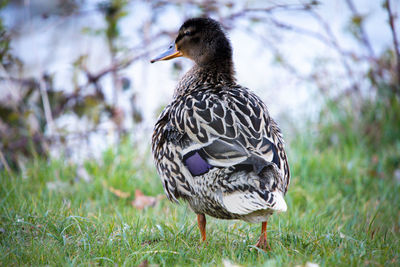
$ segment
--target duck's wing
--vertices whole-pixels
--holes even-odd
[[[181,134],[178,139],[182,141],[182,159],[193,176],[200,175],[206,172],[213,167],[251,166],[257,174],[270,164],[276,165],[280,173],[275,177],[278,189],[285,195],[290,178],[288,165],[283,145],[283,141],[281,133],[274,121],[270,118],[265,105],[259,98],[244,88],[237,88],[233,90],[215,90],[193,92],[182,98],[175,105],[173,114],[170,118],[169,125],[170,129]]]

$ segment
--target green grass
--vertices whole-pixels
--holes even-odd
[[[91,182],[76,179],[75,167],[62,161],[45,162],[40,160],[32,161],[25,172],[10,178],[4,170],[0,175],[0,266],[17,265],[120,265],[135,266],[145,261],[163,266],[180,265],[222,266],[223,260],[246,266],[289,266],[302,265],[311,262],[324,266],[398,266],[400,246],[400,186],[391,175],[381,177],[376,175],[369,148],[361,141],[345,142],[341,145],[326,145],[323,150],[313,135],[305,134],[288,144],[292,176],[292,180],[287,197],[288,212],[272,216],[267,228],[271,251],[265,252],[250,250],[258,237],[261,225],[235,221],[216,220],[209,217],[207,222],[208,244],[204,247],[199,241],[200,237],[194,214],[184,203],[176,205],[164,198],[154,207],[138,210],[131,205],[135,189],[140,189],[147,195],[163,194],[162,186],[148,155],[140,157],[131,145],[123,144],[118,152],[106,151],[101,164],[93,161],[84,164],[92,178]],[[110,186],[131,194],[130,198],[121,198],[109,191]]]

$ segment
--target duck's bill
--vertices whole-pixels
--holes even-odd
[[[179,51],[176,49],[176,45],[171,45],[168,50],[158,56],[150,61],[152,63],[163,60],[168,60],[174,58],[183,56],[183,54]]]

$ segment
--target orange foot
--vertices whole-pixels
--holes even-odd
[[[197,219],[198,225],[201,235],[201,241],[204,243],[206,243],[206,218],[204,214],[197,214]]]
[[[266,235],[264,238],[264,235],[261,235],[260,239],[258,241],[255,245],[257,247],[265,251],[270,251],[271,249],[267,241]]]
[[[271,250],[271,249],[267,241],[267,229],[266,231],[267,226],[267,222],[262,222],[262,227],[261,234],[259,240],[255,245],[257,247],[265,251],[267,251]]]

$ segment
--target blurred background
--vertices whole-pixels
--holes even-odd
[[[281,127],[288,143],[307,132],[312,136],[318,135],[323,148],[363,139],[362,145],[369,146],[371,161],[378,166],[373,170],[379,175],[395,177],[400,181],[400,104],[399,24],[400,4],[397,0],[272,1],[250,0],[246,1],[174,0],[135,1],[123,0],[96,1],[92,0],[2,0],[0,6],[0,168],[21,169],[33,158],[61,158],[78,165],[89,159],[100,160],[104,149],[115,148],[122,142],[138,151],[148,152],[152,128],[161,110],[171,99],[177,80],[191,67],[192,62],[182,58],[150,65],[150,59],[166,49],[174,39],[181,24],[190,17],[208,16],[220,21],[225,28],[232,42],[238,82],[256,92],[265,102]],[[373,152],[384,145],[389,148],[381,154]]]

